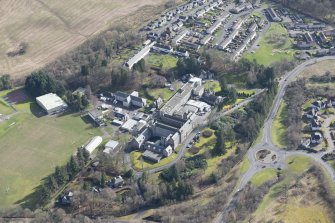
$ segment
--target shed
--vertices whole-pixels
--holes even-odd
[[[98,136],[96,136],[84,147],[91,155],[93,151],[101,144],[103,140],[102,137]]]

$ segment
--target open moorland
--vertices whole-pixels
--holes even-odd
[[[33,192],[35,187],[39,186],[42,179],[50,174],[54,171],[55,166],[65,164],[78,147],[84,144],[95,135],[101,135],[100,130],[92,127],[89,123],[85,123],[78,114],[64,114],[59,117],[51,116],[44,116],[40,117],[41,111],[35,102],[29,101],[15,105],[16,113],[12,109],[10,120],[5,120],[0,122],[0,161],[2,164],[0,171],[0,208],[7,207],[15,203],[27,202],[24,198]],[[11,108],[4,104],[0,107],[0,111],[10,111]],[[0,97],[4,96],[7,92],[0,92]]]
[[[0,0],[0,73],[8,73],[16,77],[30,72],[52,61],[62,54],[76,47],[92,36],[114,25],[120,24],[120,20],[125,25],[134,25],[133,22],[140,22],[149,19],[154,15],[152,7],[163,4],[165,0],[62,0],[58,1],[48,0],[29,0],[25,1],[15,0],[12,1]],[[26,48],[22,55],[8,56],[8,53],[17,51],[21,44],[25,44]],[[122,19],[127,16],[127,21]]]

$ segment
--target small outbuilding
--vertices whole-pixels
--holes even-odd
[[[101,144],[103,140],[102,137],[98,136],[96,136],[84,147],[91,155],[93,151]]]
[[[119,144],[119,142],[113,140],[109,140],[105,145],[105,150],[104,148],[103,152],[109,154],[117,148],[118,148]]]

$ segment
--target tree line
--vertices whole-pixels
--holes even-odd
[[[4,90],[8,90],[12,88],[13,87],[13,83],[10,77],[10,75],[6,74],[4,75],[0,75],[0,91]]]
[[[56,166],[54,173],[48,176],[43,183],[35,193],[37,194],[38,198],[38,205],[42,207],[49,202],[53,195],[67,183],[73,179],[89,162],[90,158],[90,154],[87,150],[83,148],[78,148],[76,155],[71,156],[70,160],[68,161],[66,165],[62,166]]]
[[[330,0],[321,0],[323,1],[317,0],[276,0],[286,6],[294,9],[300,12],[301,12],[305,13],[322,20],[328,21],[333,23],[335,20],[334,13],[335,5],[334,1]]]
[[[77,112],[84,109],[88,107],[90,98],[92,93],[89,84],[86,88],[84,94],[73,94],[72,91],[66,90],[62,82],[58,81],[52,76],[42,71],[38,71],[33,73],[26,78],[25,85],[25,89],[30,95],[34,97],[38,97],[45,94],[51,93],[55,93],[64,99],[72,110]]]

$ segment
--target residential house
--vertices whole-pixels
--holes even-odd
[[[313,131],[317,131],[321,130],[322,126],[320,122],[314,119],[312,119],[310,125],[311,130]]]
[[[311,143],[314,144],[318,144],[322,143],[323,137],[321,133],[322,132],[313,132],[311,136]]]
[[[316,115],[317,117],[318,115],[318,111],[314,108],[310,109],[307,113],[306,111],[305,116],[309,119],[314,119]]]
[[[94,110],[90,110],[88,113],[89,116],[94,122],[97,126],[101,126],[104,125],[103,115],[102,111],[97,109],[92,109]]]

